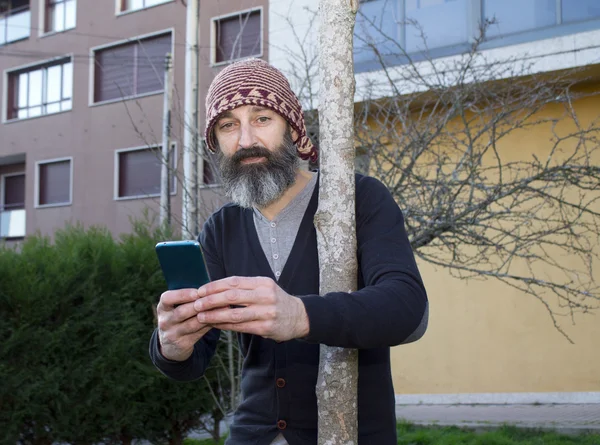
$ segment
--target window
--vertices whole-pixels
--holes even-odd
[[[600,3],[596,0],[532,0],[525,2],[518,0],[484,0],[483,7],[483,17],[490,19],[495,18],[497,22],[489,28],[486,34],[486,38],[493,38],[541,28],[552,27],[567,23],[580,22],[600,18]],[[514,11],[520,11],[516,15]]]
[[[220,63],[229,62],[241,58],[262,55],[262,41],[261,10],[254,10],[216,19],[213,19],[213,27],[215,47],[213,63]]]
[[[562,0],[561,10],[562,16],[562,21],[566,23],[569,22],[574,22],[588,20],[592,18],[600,18],[600,2],[597,0],[580,0],[574,1]]]
[[[50,161],[45,161],[37,163],[37,193],[36,206],[40,207],[45,206],[49,206],[70,205],[72,201],[72,160],[70,159],[61,159]]]
[[[160,146],[156,147],[137,149],[129,149],[117,151],[116,164],[117,173],[116,178],[116,198],[132,198],[156,196],[160,196],[161,178],[162,152]],[[175,160],[176,153],[174,147],[171,148],[170,165],[171,177],[170,192],[175,193],[176,178],[174,172],[176,163]]]
[[[148,8],[157,5],[169,2],[173,0],[120,0],[120,12],[133,11]]]
[[[12,174],[3,176],[2,204],[0,211],[8,211],[24,209],[25,207],[25,174]]]
[[[72,106],[72,100],[73,64],[70,58],[9,73],[9,88],[7,114],[7,119],[20,119],[33,117],[71,110]]]
[[[171,33],[163,35],[141,39],[136,41],[95,51],[94,102],[122,99],[146,94],[159,93],[163,91],[164,72],[166,53],[172,53]]]
[[[361,2],[360,11],[356,18],[354,45],[354,60],[357,64],[363,62],[371,61],[374,57],[374,53],[371,45],[375,46],[383,55],[389,54],[393,54],[398,52],[397,42],[401,43],[401,27],[398,25],[400,21],[398,11],[397,0],[372,0],[368,2]]]
[[[354,61],[359,72],[380,64],[373,50],[374,46],[387,63],[402,63],[407,60],[402,51],[419,57],[427,50],[433,50],[430,56],[437,57],[460,53],[468,50],[470,41],[479,35],[480,23],[493,18],[495,23],[487,28],[485,38],[489,41],[499,42],[502,37],[519,35],[510,39],[512,43],[530,41],[555,35],[563,35],[583,30],[600,29],[600,1],[595,0],[361,0],[355,27]],[[503,43],[489,43],[486,47],[498,46]],[[564,27],[576,23],[579,27]]]
[[[483,7],[483,16],[489,19],[495,17],[497,23],[489,27],[485,36],[491,38],[544,27],[551,26],[556,24],[557,16],[556,0],[532,0],[525,2],[521,0],[484,0]],[[518,14],[514,13],[518,10]]]
[[[70,29],[75,28],[76,18],[76,0],[46,0],[46,17],[45,32],[58,32]]]
[[[361,2],[360,13],[357,17],[355,28],[355,42],[354,59],[356,63],[374,60],[373,45],[384,57],[402,53],[401,47],[410,53],[463,44],[468,41],[470,25],[468,21],[471,4],[470,0],[373,0],[366,2]],[[452,26],[446,25],[452,22]]]
[[[468,25],[467,20],[468,0],[405,0],[405,11],[407,24],[405,34],[405,46],[408,53],[413,52],[465,43],[468,39]],[[426,30],[426,42],[422,37],[421,32]],[[449,22],[453,26],[448,26]]]
[[[30,11],[29,0],[0,0],[0,45],[2,45],[30,37],[31,19],[31,15]]]
[[[25,198],[25,174],[21,173],[15,174],[13,173],[0,176],[0,238],[21,238],[25,236],[26,229]]]

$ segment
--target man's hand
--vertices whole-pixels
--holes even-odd
[[[183,361],[191,356],[195,343],[212,328],[205,323],[201,323],[197,317],[197,312],[194,308],[194,303],[199,297],[197,289],[183,289],[163,292],[157,307],[158,329],[158,336],[162,355],[169,360]]]
[[[193,305],[198,314],[197,318],[199,323],[208,324],[223,330],[229,330],[257,335],[278,341],[283,341],[306,336],[309,332],[309,322],[304,305],[301,300],[286,293],[272,279],[263,277],[231,277],[209,283],[199,288],[198,293],[200,297]],[[230,308],[230,304],[243,307]]]

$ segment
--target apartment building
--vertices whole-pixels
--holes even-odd
[[[600,338],[598,315],[559,316],[558,320],[574,342],[570,344],[555,328],[545,306],[534,297],[493,279],[459,280],[447,270],[417,258],[430,299],[429,328],[424,337],[415,343],[392,349],[392,373],[398,403],[600,403],[600,358],[595,352]],[[402,95],[424,90],[405,80],[417,71],[423,76],[432,73],[431,64],[451,68],[479,35],[479,24],[495,17],[478,49],[486,59],[509,64],[502,72],[512,77],[521,73],[552,75],[574,67],[587,77],[589,91],[600,91],[600,1],[589,0],[361,0],[355,28],[354,55],[356,82],[355,104],[395,93],[389,88],[388,75],[396,79],[396,88]],[[305,105],[317,107],[318,99],[314,95],[318,81],[316,76],[309,92],[306,72],[316,74],[313,63],[318,47],[318,0],[271,0],[269,8],[269,61],[294,78],[296,91],[302,91]],[[546,160],[551,134],[547,128],[532,128],[498,145],[500,152],[511,159],[536,156]],[[597,121],[600,114],[600,95],[591,94],[571,104],[584,125]],[[379,58],[368,44],[374,44],[389,70],[384,73]],[[426,37],[429,59],[425,55],[421,29]],[[513,69],[510,64],[525,66],[527,70]],[[542,111],[553,116],[556,111],[548,108]],[[556,261],[569,261],[557,255]]]
[[[130,218],[139,218],[146,209],[152,216],[159,213],[161,148],[163,131],[164,72],[166,53],[172,56],[174,82],[171,122],[171,164],[173,171],[170,191],[172,223],[182,220],[183,174],[183,131],[186,119],[184,113],[186,50],[186,2],[178,0],[0,0],[0,109],[0,239],[11,242],[37,232],[49,235],[69,222],[104,226],[116,234],[130,231]],[[199,127],[204,123],[204,98],[210,82],[218,70],[237,58],[251,56],[267,58],[268,1],[264,0],[222,0],[199,2]],[[219,192],[212,187],[212,165],[206,161],[200,175],[203,208],[200,214],[206,216],[218,201]]]

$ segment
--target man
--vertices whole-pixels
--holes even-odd
[[[164,292],[157,307],[158,324],[150,343],[150,354],[156,367],[168,377],[182,381],[200,378],[214,353],[220,330],[237,331],[244,358],[241,387],[242,400],[234,416],[227,444],[316,444],[317,434],[317,404],[315,392],[320,344],[359,349],[358,411],[359,444],[396,445],[395,405],[390,366],[390,347],[421,338],[427,326],[428,301],[405,230],[402,213],[385,187],[375,179],[357,174],[356,188],[357,252],[359,262],[358,291],[350,293],[338,292],[320,296],[317,244],[313,219],[318,203],[318,173],[300,170],[298,157],[315,159],[315,149],[306,134],[302,108],[284,75],[263,60],[251,59],[229,65],[215,77],[208,92],[205,136],[209,148],[218,156],[225,191],[232,201],[209,217],[199,237],[212,281],[201,288]]]

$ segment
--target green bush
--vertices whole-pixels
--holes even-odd
[[[155,443],[181,444],[190,429],[197,428],[202,415],[215,413],[215,403],[206,385],[210,377],[191,383],[180,383],[167,379],[154,368],[148,356],[149,339],[155,324],[154,309],[160,295],[166,287],[154,250],[156,241],[173,238],[173,234],[149,230],[138,224],[134,233],[115,240],[105,229],[69,227],[56,233],[53,242],[42,236],[27,237],[19,252],[5,247],[0,248],[0,406],[0,427],[4,443],[45,444],[60,442],[73,444],[110,443],[129,443],[134,439],[145,439]]]

